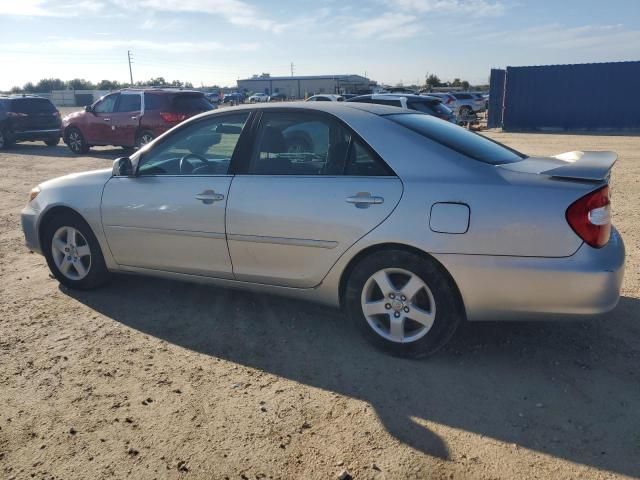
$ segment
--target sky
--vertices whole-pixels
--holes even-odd
[[[387,85],[423,83],[426,75],[437,74],[442,80],[465,79],[474,84],[488,83],[490,68],[525,65],[640,60],[640,0],[344,0],[0,0],[0,90],[45,78],[129,81],[127,50],[131,51],[134,82],[160,76],[168,80],[177,79],[199,85],[234,85],[237,79],[265,72],[275,75],[291,75],[291,62],[295,75],[360,74]]]

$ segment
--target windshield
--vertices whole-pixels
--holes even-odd
[[[429,139],[476,160],[493,165],[497,165],[517,162],[523,160],[526,156],[506,146],[475,133],[447,122],[443,122],[431,116],[419,114],[393,114],[385,117]]]

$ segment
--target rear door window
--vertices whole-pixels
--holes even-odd
[[[164,110],[168,109],[168,96],[166,95],[150,93],[145,93],[144,98],[145,110]]]
[[[11,100],[10,111],[27,114],[46,113],[54,113],[56,110],[55,106],[48,100],[43,98],[22,98],[20,99],[15,99]]]
[[[404,126],[413,131],[431,140],[476,160],[495,165],[517,162],[523,160],[526,156],[512,149],[479,134],[472,132],[448,122],[443,122],[431,116],[420,114],[395,114],[386,116],[386,118]]]
[[[117,108],[117,112],[139,112],[141,109],[141,98],[140,94],[121,94],[118,103]]]
[[[179,94],[174,96],[172,103],[172,109],[177,112],[184,113],[191,113],[202,112],[212,110],[212,106],[203,95],[197,94]]]

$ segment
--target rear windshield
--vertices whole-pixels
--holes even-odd
[[[176,111],[182,113],[187,113],[202,112],[212,110],[213,108],[210,102],[201,94],[180,94],[173,97],[172,108]]]
[[[506,146],[475,133],[447,122],[443,122],[427,115],[417,114],[393,114],[385,117],[429,139],[476,160],[495,165],[513,163],[523,160],[526,156]]]
[[[32,114],[39,113],[54,113],[56,110],[55,106],[48,100],[43,98],[24,98],[20,99],[11,99],[10,111],[18,113]]]

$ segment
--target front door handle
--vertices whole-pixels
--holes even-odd
[[[220,201],[224,199],[224,195],[216,193],[214,190],[206,190],[194,196],[196,199],[203,202],[205,204],[211,204],[217,201]]]
[[[132,115],[131,120],[137,120],[137,116],[133,116]]]
[[[347,197],[346,202],[354,204],[358,208],[367,208],[373,204],[380,204],[384,203],[384,198],[377,196],[373,196],[368,192],[359,192],[353,196]]]
[[[108,118],[104,118],[105,123],[106,122],[108,122],[112,119]]]

